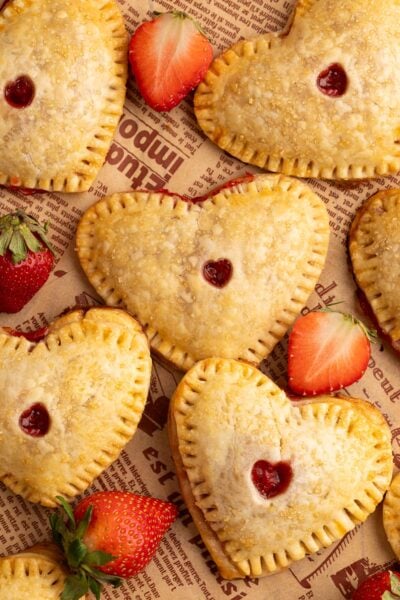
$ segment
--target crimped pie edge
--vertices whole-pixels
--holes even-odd
[[[64,588],[64,583],[67,576],[66,571],[62,568],[61,564],[50,558],[37,553],[27,551],[19,554],[0,558],[0,589],[2,576],[8,578],[15,576],[15,580],[28,579],[32,587],[32,576],[40,577],[44,584],[48,585],[49,592],[53,592],[53,599],[57,600],[60,596]],[[35,593],[35,589],[31,589],[32,593]]]
[[[400,473],[397,474],[392,481],[383,503],[383,524],[386,535],[392,549],[397,558],[400,559]]]
[[[271,49],[279,39],[286,36],[290,31],[292,25],[296,18],[304,16],[319,0],[299,0],[288,26],[281,32],[266,33],[253,39],[239,41],[216,57],[210,66],[203,80],[196,90],[194,97],[194,112],[200,127],[211,141],[216,144],[222,149],[243,162],[255,165],[266,171],[279,172],[286,175],[307,178],[334,179],[339,180],[372,178],[383,174],[396,173],[400,170],[400,158],[398,154],[384,157],[376,164],[366,163],[362,165],[350,164],[337,164],[329,166],[298,157],[292,159],[282,157],[279,153],[271,154],[262,148],[254,147],[239,134],[231,134],[227,128],[216,125],[214,116],[217,104],[214,100],[214,94],[213,89],[219,77],[229,70],[231,65],[243,57],[250,56]]]
[[[130,441],[136,430],[146,404],[151,372],[151,362],[147,339],[137,321],[122,310],[107,308],[91,308],[86,313],[82,310],[76,310],[62,316],[51,324],[48,336],[36,345],[22,337],[16,337],[0,331],[0,348],[7,347],[7,352],[15,353],[19,358],[23,358],[30,352],[35,352],[36,347],[41,343],[49,352],[54,348],[86,336],[109,341],[111,337],[113,343],[126,345],[129,341],[129,348],[136,354],[135,361],[138,365],[135,380],[132,376],[130,397],[119,408],[118,416],[119,424],[110,434],[107,447],[98,450],[98,454],[82,464],[75,464],[69,480],[59,483],[53,493],[22,483],[16,474],[0,471],[0,480],[15,493],[32,502],[51,507],[57,506],[56,496],[60,495],[70,499],[82,492],[110,465],[117,459],[125,445]]]
[[[274,324],[256,344],[237,359],[259,364],[270,353],[275,345],[284,335],[299,314],[313,290],[325,263],[329,237],[329,226],[328,217],[323,201],[300,181],[277,174],[255,176],[250,182],[241,182],[236,185],[225,188],[220,191],[227,200],[234,193],[245,193],[255,185],[258,192],[265,189],[290,193],[298,197],[307,197],[315,213],[314,219],[315,227],[314,234],[315,244],[310,258],[304,267],[301,280],[292,296],[290,306],[286,307]],[[77,250],[81,265],[89,281],[109,306],[123,306],[122,297],[116,292],[113,281],[109,280],[101,265],[97,264],[91,257],[96,243],[91,233],[91,227],[102,215],[125,210],[133,203],[144,203],[148,200],[158,198],[159,203],[172,202],[172,209],[179,211],[191,211],[191,203],[184,201],[180,197],[167,194],[137,191],[129,193],[116,193],[97,202],[86,211],[78,225],[77,234]],[[161,337],[158,331],[147,323],[142,323],[153,351],[181,370],[186,371],[195,364],[196,358]],[[195,206],[203,208],[203,201]],[[213,200],[212,193],[206,202]],[[140,321],[138,314],[132,315]]]
[[[374,240],[374,230],[379,224],[379,218],[370,212],[375,208],[387,213],[394,208],[400,216],[400,189],[383,190],[375,194],[366,200],[356,213],[351,226],[349,236],[349,252],[351,260],[353,273],[357,284],[365,296],[383,334],[388,337],[394,349],[400,353],[400,314],[387,316],[388,305],[379,287],[379,282],[382,276],[379,270],[379,266],[375,260],[375,256],[368,253],[368,247]]]
[[[47,191],[66,192],[71,193],[87,191],[97,175],[104,162],[122,112],[125,99],[126,89],[125,85],[128,74],[127,55],[128,36],[125,27],[123,18],[115,0],[95,0],[98,5],[98,10],[103,13],[104,22],[109,31],[110,36],[114,40],[113,51],[114,72],[109,84],[107,97],[101,113],[101,118],[90,142],[76,167],[75,172],[67,175],[55,173],[53,178],[25,178],[16,173],[10,175],[0,172],[0,185],[23,187]],[[9,20],[20,15],[25,9],[33,4],[36,0],[13,0],[0,13],[0,35]]]
[[[212,494],[200,472],[195,466],[195,446],[185,420],[191,409],[200,398],[202,382],[207,381],[207,372],[215,373],[219,370],[231,370],[247,380],[253,380],[255,385],[268,382],[271,392],[278,404],[282,401],[281,397],[282,391],[262,373],[251,365],[230,359],[212,358],[198,362],[183,379],[179,384],[171,400],[168,425],[170,445],[182,494],[191,515],[202,536],[204,542],[223,577],[229,579],[242,578],[246,576],[257,577],[268,575],[285,568],[293,562],[319,550],[342,538],[344,534],[358,524],[366,520],[380,502],[390,483],[393,465],[389,436],[385,447],[381,440],[375,444],[379,447],[375,463],[381,468],[376,481],[370,482],[363,492],[336,515],[332,522],[325,525],[321,531],[315,531],[305,540],[301,540],[289,550],[285,548],[280,552],[236,562],[230,558],[223,548],[230,540],[220,541],[217,533],[210,525],[203,512],[215,513],[210,501]],[[355,409],[362,415],[368,414],[371,422],[379,429],[386,423],[380,412],[371,405],[359,399],[327,396],[321,396],[318,398],[301,400],[296,402],[303,416],[314,418],[319,422],[323,419],[332,417],[329,410],[325,411],[323,407],[327,405],[337,406],[341,404],[340,412],[335,418],[338,422],[342,411],[350,406]],[[218,522],[213,522],[214,528],[218,529]],[[180,440],[178,429],[182,435]]]

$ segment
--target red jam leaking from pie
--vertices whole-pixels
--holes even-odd
[[[50,417],[46,408],[42,403],[35,403],[21,414],[19,420],[19,427],[28,435],[35,437],[41,437],[47,434],[50,426]]]
[[[203,269],[203,275],[207,282],[216,287],[221,288],[227,285],[227,284],[231,278],[233,269],[232,263],[227,259],[220,259],[216,261],[209,261],[204,264]]]
[[[265,498],[269,499],[285,492],[289,486],[293,476],[293,472],[289,463],[285,462],[280,462],[273,464],[264,460],[258,460],[253,466],[251,474],[253,483],[260,494]]]
[[[9,105],[15,108],[20,109],[25,108],[32,103],[35,93],[35,87],[31,78],[25,75],[21,75],[14,80],[7,83],[4,89],[4,96]]]
[[[346,92],[348,81],[346,73],[342,66],[338,63],[334,63],[329,66],[318,75],[317,82],[318,88],[322,93],[331,97],[340,97]]]
[[[44,327],[31,331],[22,332],[8,327],[3,328],[7,333],[16,337],[23,337],[32,342],[38,342],[44,338],[45,338],[48,332],[48,327],[44,325]]]

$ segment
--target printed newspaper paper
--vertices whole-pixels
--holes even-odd
[[[180,506],[180,516],[163,541],[154,559],[143,572],[116,590],[109,588],[103,594],[104,599],[161,600],[301,600],[307,599],[330,600],[349,599],[358,581],[395,560],[384,534],[380,507],[363,525],[349,532],[340,542],[295,564],[285,571],[267,578],[230,582],[220,578],[182,501],[168,445],[166,426],[168,402],[182,374],[154,360],[154,365],[149,398],[138,432],[117,461],[96,481],[90,490],[126,489],[171,500]],[[0,324],[29,329],[41,327],[67,308],[78,305],[89,306],[100,300],[83,275],[76,256],[74,238],[77,223],[86,208],[103,196],[118,191],[167,188],[180,194],[198,196],[226,181],[246,173],[259,171],[225,154],[205,138],[198,128],[193,113],[191,96],[169,113],[157,113],[146,107],[130,77],[125,109],[105,164],[89,193],[75,195],[46,193],[28,195],[22,191],[0,188],[0,214],[18,207],[49,223],[51,240],[57,253],[57,264],[47,283],[23,311],[15,315],[0,314]],[[307,182],[326,202],[333,234],[327,264],[305,311],[339,301],[343,309],[362,316],[356,300],[354,282],[349,268],[346,245],[348,230],[356,209],[368,197],[381,188],[400,187],[400,178],[390,176],[353,183],[331,183],[313,180]],[[186,11],[199,21],[218,53],[241,38],[283,28],[293,8],[294,0],[161,0],[152,4],[153,10],[164,11],[173,9]],[[398,357],[386,346],[375,343],[367,372],[360,382],[344,392],[369,400],[383,412],[392,430],[395,466],[400,468],[400,381]],[[0,485],[0,555],[5,555],[21,551],[36,542],[50,538],[46,509],[26,502]],[[286,384],[286,339],[275,348],[262,367],[277,383]],[[130,33],[151,14],[146,0],[119,0]]]

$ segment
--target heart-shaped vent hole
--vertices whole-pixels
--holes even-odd
[[[35,87],[31,78],[26,75],[21,75],[13,81],[7,83],[4,89],[4,95],[6,100],[11,107],[20,109],[25,108],[32,103],[35,93]]]
[[[269,499],[286,491],[293,477],[293,472],[290,464],[286,462],[280,462],[273,464],[264,460],[258,460],[253,466],[251,474],[253,483],[260,494],[264,497]]]
[[[41,437],[47,434],[50,426],[50,416],[45,406],[40,403],[35,403],[20,415],[19,422],[20,427],[24,433],[33,437]]]
[[[339,63],[334,63],[329,66],[318,75],[317,81],[318,89],[324,94],[333,97],[341,97],[346,91],[348,83],[348,79],[344,69]]]
[[[203,267],[203,275],[206,281],[212,285],[216,287],[221,288],[227,285],[232,276],[233,268],[232,263],[227,259],[223,258],[215,261],[211,260],[205,263]]]

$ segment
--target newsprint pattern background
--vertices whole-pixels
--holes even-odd
[[[220,578],[182,502],[167,442],[166,422],[169,399],[181,375],[155,361],[149,398],[139,430],[117,461],[96,481],[89,491],[105,489],[127,489],[172,500],[181,506],[180,517],[165,538],[155,558],[146,570],[117,590],[106,589],[104,599],[161,600],[334,600],[349,599],[358,581],[395,560],[382,529],[380,507],[370,519],[327,550],[306,558],[284,572],[264,579],[229,582]],[[42,326],[68,307],[78,305],[88,306],[98,303],[99,299],[82,274],[74,251],[74,237],[77,223],[84,210],[100,197],[119,190],[167,188],[177,193],[197,196],[230,179],[257,169],[245,165],[223,153],[201,134],[193,117],[192,96],[168,114],[159,114],[145,107],[130,77],[125,109],[105,164],[90,192],[78,195],[37,194],[31,195],[0,188],[0,213],[20,207],[51,225],[51,240],[57,252],[57,264],[47,284],[18,315],[0,314],[0,324],[30,329]],[[119,0],[129,33],[150,15],[149,8],[161,11],[177,9],[186,11],[198,20],[213,44],[216,54],[241,38],[283,28],[294,5],[293,0],[161,0],[150,4],[143,0]],[[342,309],[361,314],[355,298],[355,286],[348,266],[346,240],[352,217],[361,202],[379,189],[400,186],[399,177],[391,177],[338,185],[310,179],[308,184],[326,201],[333,233],[328,262],[307,309],[324,306],[332,302],[342,302]],[[396,467],[400,467],[400,379],[397,359],[387,346],[375,344],[366,376],[344,392],[369,400],[382,410],[393,432],[393,445]],[[46,509],[24,502],[0,484],[0,554],[4,555],[20,551],[49,536]],[[261,368],[283,386],[286,376],[286,339],[277,347]]]

